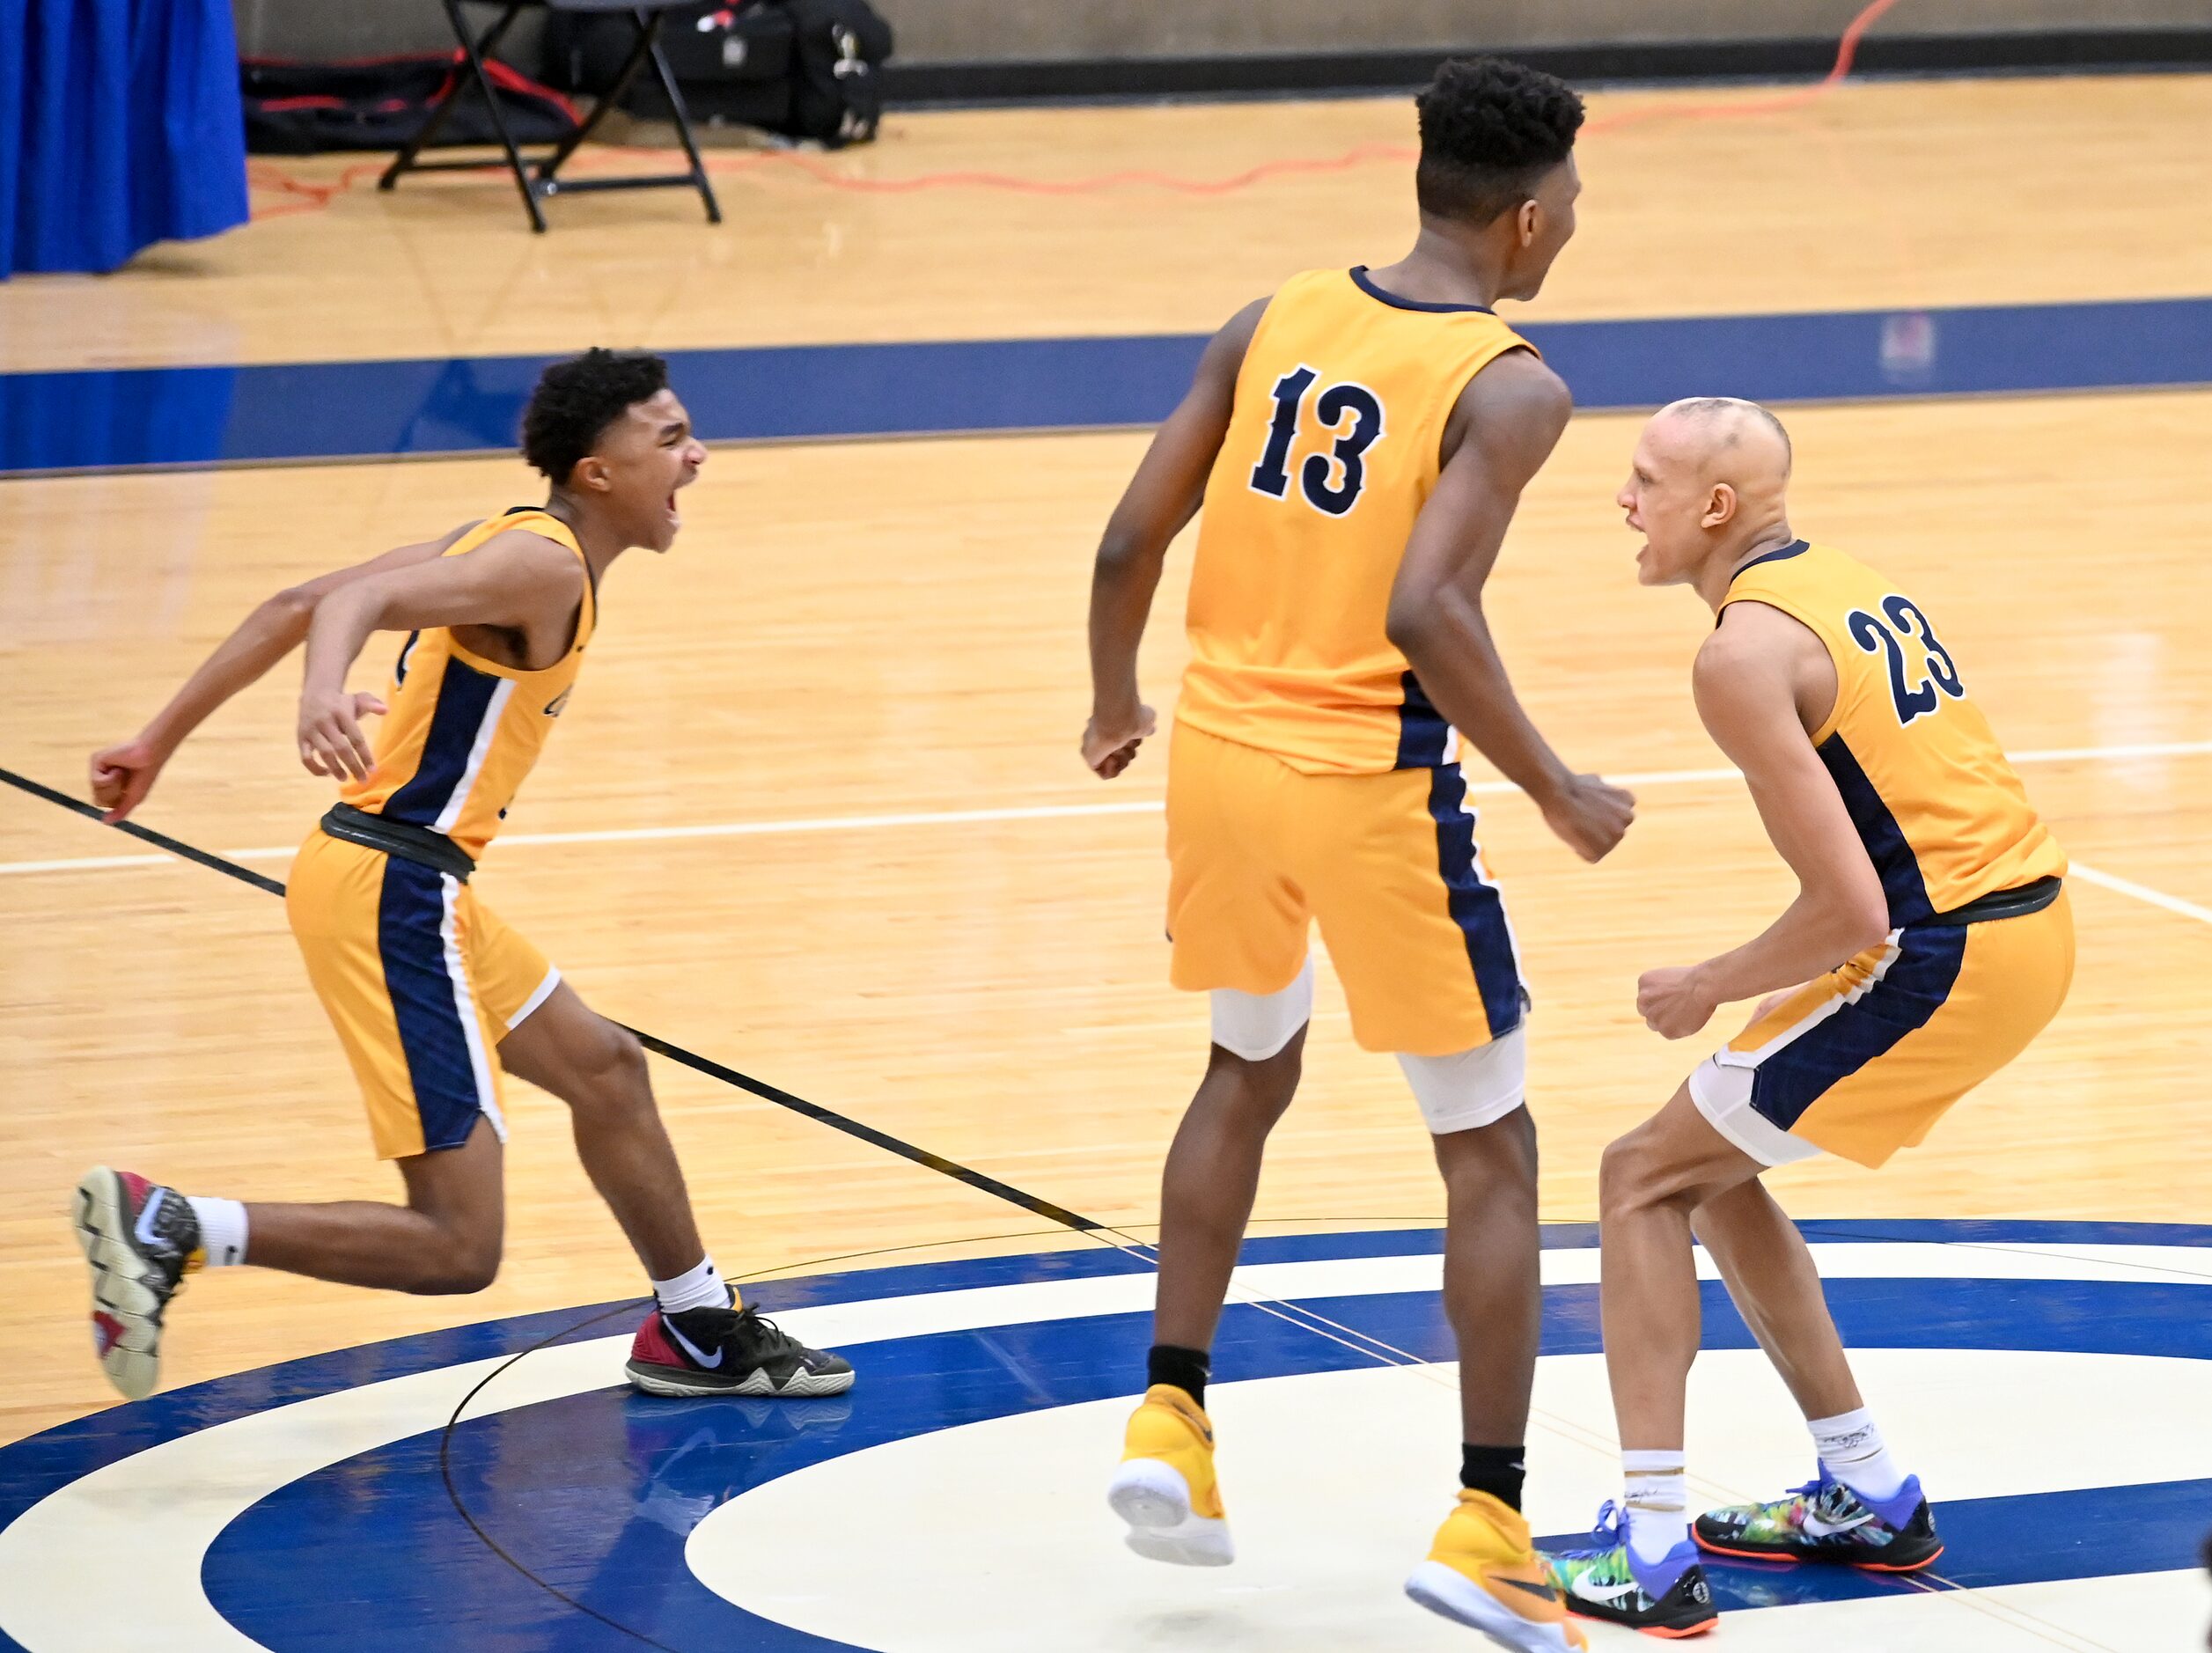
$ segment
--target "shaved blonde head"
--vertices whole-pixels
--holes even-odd
[[[1755,402],[1733,398],[1703,397],[1678,400],[1658,410],[1643,429],[1619,502],[1629,513],[1629,525],[1647,536],[1638,577],[1649,584],[1720,580],[1740,555],[1789,539],[1786,498],[1793,457],[1789,434],[1773,413]]]
[[[1759,403],[1724,396],[1681,399],[1661,408],[1650,423],[1655,430],[1664,422],[1684,450],[1696,454],[1715,480],[1737,481],[1737,474],[1770,477],[1776,484],[1788,481],[1794,452],[1786,430],[1776,415]]]

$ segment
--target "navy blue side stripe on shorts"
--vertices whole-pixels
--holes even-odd
[[[425,1150],[456,1148],[466,1142],[482,1108],[465,1017],[472,1015],[449,971],[443,933],[445,875],[428,866],[386,856],[378,912],[378,947],[384,974],[423,1130]]]
[[[1752,1107],[1782,1131],[1789,1130],[1820,1096],[1926,1025],[1946,1001],[1962,966],[1969,929],[1961,926],[1905,930],[1899,940],[1900,955],[1857,1001],[1844,1005],[1759,1064],[1753,1077]]]
[[[1463,933],[1471,966],[1494,1039],[1501,1037],[1520,1025],[1525,999],[1500,892],[1481,880],[1477,871],[1474,819],[1466,808],[1466,787],[1458,765],[1440,765],[1432,768],[1428,810],[1437,825],[1439,870],[1447,887],[1450,914]]]

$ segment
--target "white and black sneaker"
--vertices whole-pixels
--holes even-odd
[[[73,1225],[92,1274],[93,1341],[103,1368],[113,1385],[128,1399],[143,1399],[157,1386],[164,1312],[187,1275],[204,1260],[198,1220],[184,1195],[141,1176],[101,1166],[88,1172],[75,1189]]]
[[[656,1309],[638,1328],[625,1370],[632,1385],[646,1393],[667,1397],[742,1396],[811,1397],[841,1394],[852,1386],[853,1367],[836,1355],[811,1349],[749,1306],[743,1309],[704,1307],[671,1315]]]

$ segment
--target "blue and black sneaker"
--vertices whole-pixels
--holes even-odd
[[[1654,1565],[1639,1561],[1627,1542],[1627,1515],[1609,1501],[1600,1508],[1591,1548],[1543,1555],[1550,1579],[1570,1613],[1668,1639],[1687,1638],[1713,1629],[1719,1617],[1694,1545],[1685,1539]]]
[[[1915,1572],[1935,1561],[1944,1549],[1917,1477],[1908,1477],[1894,1497],[1877,1502],[1864,1498],[1830,1474],[1824,1464],[1815,1479],[1770,1502],[1720,1509],[1698,1517],[1693,1527],[1697,1546],[1714,1554],[1749,1559],[1831,1563],[1887,1572]]]

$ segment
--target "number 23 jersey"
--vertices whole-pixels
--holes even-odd
[[[1306,774],[1363,774],[1437,766],[1456,758],[1456,741],[1385,631],[1389,599],[1408,537],[1437,480],[1444,427],[1468,381],[1499,356],[1530,346],[1487,308],[1418,304],[1385,293],[1361,268],[1310,271],[1290,278],[1270,299],[1241,363],[1228,430],[1208,482],[1187,613],[1190,656],[1176,716],[1203,732],[1269,753]]]
[[[1882,880],[1892,926],[1901,928],[1964,907],[1979,898],[2066,873],[2065,854],[2038,815],[1980,707],[1968,697],[1958,665],[1918,605],[1872,568],[1834,549],[1800,540],[1755,559],[1736,572],[1722,606],[1753,600],[1788,613],[1819,637],[1833,661],[1838,681],[1836,702],[1825,724],[1811,737]]]

